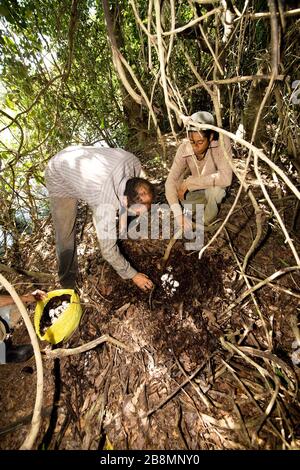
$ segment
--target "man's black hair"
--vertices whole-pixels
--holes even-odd
[[[218,140],[219,138],[219,133],[216,131],[209,129],[199,129],[199,131],[190,131],[190,130],[187,132],[200,132],[203,136],[209,140],[211,136],[212,133],[213,135],[213,140]]]
[[[125,187],[124,195],[127,196],[128,200],[128,206],[141,203],[140,198],[139,200],[138,190],[142,187],[146,189],[152,197],[153,199],[155,194],[154,187],[150,182],[143,178],[137,177],[133,177],[128,180]]]

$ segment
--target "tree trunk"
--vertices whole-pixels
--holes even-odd
[[[120,84],[122,96],[122,100],[125,120],[128,124],[129,129],[129,133],[133,135],[137,134],[138,139],[142,141],[144,132],[147,128],[147,120],[143,116],[141,104],[142,104],[142,98],[135,90],[135,85],[131,77],[123,67],[119,57],[120,51],[123,48],[124,44],[120,19],[122,16],[121,6],[117,3],[110,8],[107,0],[102,0],[109,38],[111,45],[113,57],[113,61],[120,80]]]

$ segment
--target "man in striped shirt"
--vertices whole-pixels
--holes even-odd
[[[56,236],[56,245],[59,269],[59,276],[62,287],[67,288],[75,288],[77,269],[76,234],[75,228],[78,199],[83,200],[91,207],[93,214],[93,220],[101,250],[103,256],[123,279],[131,279],[140,288],[145,291],[153,287],[152,281],[143,273],[138,273],[122,255],[117,245],[116,218],[118,210],[131,206],[134,214],[138,215],[144,211],[150,209],[154,194],[152,184],[140,177],[142,169],[140,161],[133,154],[118,148],[100,148],[89,146],[70,146],[56,154],[48,163],[45,173],[46,185],[49,193],[51,209]]]

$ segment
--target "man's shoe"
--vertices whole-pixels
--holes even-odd
[[[7,345],[6,348],[6,363],[17,363],[26,362],[27,360],[33,356],[33,348],[31,344],[26,344],[22,345]]]

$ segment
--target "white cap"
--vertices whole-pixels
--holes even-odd
[[[215,125],[215,120],[212,114],[206,111],[198,111],[200,112],[193,113],[190,117],[190,119],[196,123],[200,124],[204,124]],[[199,128],[196,127],[191,124],[189,124],[187,128],[188,131],[199,131]]]

